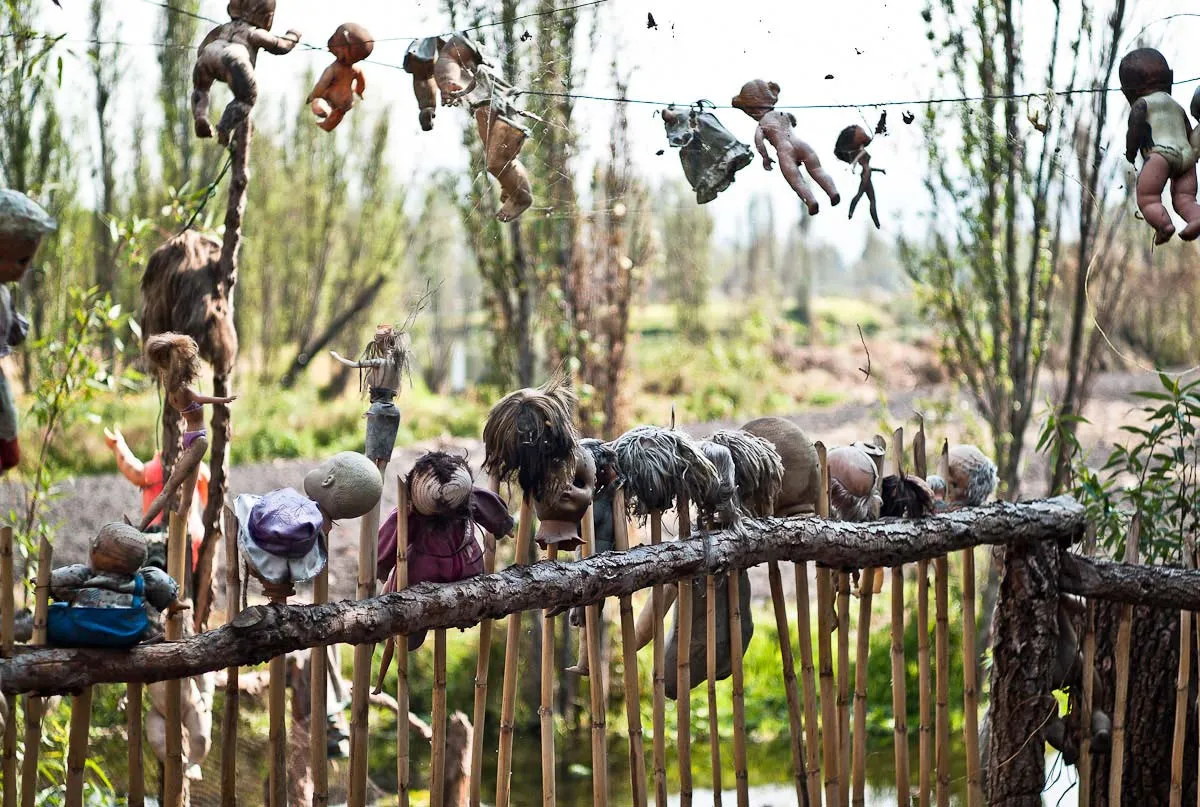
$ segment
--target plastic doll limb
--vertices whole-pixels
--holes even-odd
[[[1146,221],[1156,232],[1155,244],[1162,244],[1168,241],[1176,232],[1161,197],[1170,175],[1170,168],[1166,159],[1161,154],[1151,153],[1146,159],[1137,179],[1136,196],[1138,207]]]
[[[345,116],[345,111],[338,109],[332,109],[324,119],[318,123],[319,128],[327,132],[331,132],[338,126]]]
[[[172,496],[183,486],[181,505],[179,512],[185,515],[189,512],[201,461],[208,447],[207,437],[200,435],[177,459],[170,477],[164,485],[162,490],[145,512],[139,530],[144,531],[162,511]]]
[[[526,170],[517,158],[526,137],[525,132],[496,116],[490,106],[482,106],[475,111],[479,134],[485,146],[487,169],[497,180],[501,187],[501,199],[503,204],[496,218],[503,222],[512,221],[532,204],[531,186]]]
[[[816,153],[808,144],[793,138],[793,142],[798,160],[805,168],[813,179],[822,189],[830,199],[831,205],[836,206],[840,203],[840,195],[831,176],[824,170]]]
[[[197,61],[193,71],[193,91],[191,97],[191,108],[196,136],[203,138],[212,138],[212,128],[208,116],[210,97],[210,92],[215,76],[202,61]]]
[[[1183,241],[1191,241],[1200,236],[1200,203],[1197,203],[1197,174],[1195,166],[1183,174],[1173,179],[1171,183],[1172,205],[1174,209],[1188,223],[1179,234]]]
[[[817,215],[819,211],[819,205],[810,187],[804,179],[797,163],[780,155],[779,164],[781,172],[788,183],[799,197],[805,204],[810,215]]]

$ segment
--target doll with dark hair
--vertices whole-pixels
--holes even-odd
[[[355,95],[362,99],[366,87],[365,74],[357,63],[368,58],[373,51],[374,41],[370,33],[364,26],[352,22],[340,25],[328,41],[328,48],[336,60],[327,67],[306,99],[313,113],[319,120],[318,126],[328,132],[334,130],[354,104]]]
[[[551,501],[575,479],[576,451],[578,436],[573,419],[577,398],[565,376],[556,375],[539,388],[527,388],[510,393],[493,406],[486,420],[482,434],[485,451],[484,470],[503,482],[515,478],[524,492],[535,500]]]
[[[869,213],[876,228],[881,229],[872,177],[873,172],[886,173],[885,169],[871,168],[871,158],[866,149],[872,141],[872,137],[862,126],[852,125],[842,130],[837,139],[834,150],[835,156],[852,167],[857,164],[860,168],[860,181],[858,190],[849,205],[848,218],[852,218],[858,203],[865,193],[869,204]]]

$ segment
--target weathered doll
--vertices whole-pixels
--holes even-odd
[[[913,474],[905,473],[901,476],[889,475],[882,479],[882,503],[881,516],[891,518],[921,518],[932,514],[936,508],[936,500],[934,491],[928,482]]]
[[[366,28],[356,23],[342,23],[328,40],[328,49],[335,57],[335,62],[326,68],[306,100],[315,116],[319,119],[318,125],[325,131],[333,131],[353,106],[355,94],[362,99],[366,84],[364,71],[355,64],[368,58],[373,51],[374,39]]]
[[[208,33],[199,47],[193,74],[193,88],[191,106],[196,136],[209,139],[214,134],[208,116],[211,86],[216,80],[228,85],[234,97],[226,107],[217,127],[217,140],[227,146],[231,134],[250,114],[257,100],[256,61],[260,48],[278,56],[291,52],[300,39],[300,33],[290,29],[282,38],[270,33],[276,5],[275,0],[230,0],[227,10],[232,21],[217,26]]]
[[[879,518],[882,503],[880,494],[878,468],[870,455],[861,445],[836,447],[827,453],[830,481],[830,515],[837,520],[857,522],[871,521]]]
[[[777,516],[788,516],[815,512],[821,486],[821,471],[815,446],[800,427],[788,420],[778,417],[764,417],[750,421],[740,429],[771,444],[779,455],[784,469],[781,488],[774,501],[773,514]]]
[[[514,89],[486,60],[478,43],[464,32],[413,41],[406,55],[404,65],[414,78],[414,91],[420,107],[420,122],[424,131],[432,129],[437,102],[435,89],[440,92],[442,103],[448,106],[466,104],[475,118],[480,139],[484,144],[487,171],[500,183],[502,205],[496,216],[502,222],[513,221],[532,204],[532,192],[527,171],[517,158],[529,132],[518,119],[533,116],[516,106]]]
[[[538,518],[538,529],[534,539],[543,550],[552,547],[565,551],[574,550],[582,544],[580,533],[580,523],[592,503],[596,485],[596,469],[594,457],[590,451],[578,446],[574,452],[574,474],[570,482],[553,494],[534,500],[535,512]]]
[[[555,376],[538,389],[528,388],[510,393],[493,406],[485,423],[482,436],[485,449],[484,470],[501,481],[515,477],[525,494],[534,500],[551,501],[573,482],[576,470],[578,436],[573,420],[577,397],[564,376]]]
[[[983,504],[995,492],[998,482],[996,465],[974,445],[956,445],[949,450],[949,477],[945,482],[945,500],[952,506],[977,506]]]
[[[166,392],[166,402],[183,416],[186,426],[183,436],[183,451],[176,459],[172,472],[161,492],[144,511],[139,530],[144,531],[158,516],[170,500],[182,486],[181,502],[177,512],[186,516],[190,509],[201,462],[208,447],[207,431],[205,427],[203,406],[207,404],[227,404],[236,400],[237,396],[216,397],[202,395],[194,387],[200,372],[200,363],[197,344],[190,336],[174,333],[152,335],[146,340],[144,352],[148,363]]]
[[[870,167],[871,158],[866,148],[873,141],[871,136],[860,124],[847,127],[840,132],[835,144],[834,152],[836,157],[852,167],[857,164],[860,168],[860,181],[858,190],[849,205],[848,218],[852,218],[858,203],[864,194],[867,196],[870,216],[877,229],[881,228],[872,176],[874,171],[885,175],[886,170]]]
[[[1153,48],[1139,48],[1125,55],[1119,64],[1119,76],[1122,92],[1131,105],[1126,140],[1126,158],[1132,164],[1136,154],[1141,153],[1143,164],[1137,179],[1136,194],[1138,207],[1146,221],[1156,231],[1155,244],[1165,243],[1175,234],[1175,228],[1161,199],[1164,188],[1170,183],[1173,209],[1187,222],[1179,237],[1188,242],[1200,236],[1200,205],[1197,201],[1197,153],[1192,143],[1192,127],[1185,111],[1171,96],[1173,73],[1163,55]]]
[[[406,514],[408,530],[407,572],[409,586],[424,582],[451,583],[480,575],[483,571],[483,555],[476,528],[480,528],[499,539],[513,532],[514,522],[503,500],[493,492],[476,486],[465,458],[444,452],[429,452],[418,459],[406,480],[411,510]],[[398,511],[395,507],[378,531],[378,578],[387,580],[383,593],[395,591],[395,576]],[[425,632],[419,632],[408,636],[409,650],[415,650],[423,643]]]
[[[20,192],[0,188],[0,358],[9,355],[13,348],[24,342],[29,328],[29,322],[15,310],[7,283],[20,281],[30,266],[43,237],[57,229],[57,223],[43,208]],[[18,438],[18,416],[15,400],[6,376],[0,371],[0,474],[17,465],[20,459],[20,450]]]
[[[761,80],[753,80],[746,83],[732,100],[732,105],[760,123],[755,134],[755,146],[763,158],[764,169],[771,170],[773,163],[765,145],[768,141],[775,149],[781,171],[788,183],[806,205],[810,215],[817,215],[819,208],[816,198],[800,171],[801,164],[829,197],[835,207],[841,200],[831,176],[824,170],[814,149],[794,134],[795,118],[789,113],[775,110],[780,88],[778,84]]]
[[[704,204],[714,199],[734,182],[736,172],[749,165],[753,158],[753,153],[749,146],[739,141],[724,127],[713,113],[694,108],[686,113],[669,106],[661,113],[670,147],[680,148],[680,159],[686,179],[696,194],[697,203]]]
[[[752,517],[771,516],[774,512],[776,501],[782,492],[785,470],[782,457],[770,441],[744,430],[718,430],[708,440],[729,450],[733,462],[738,506],[745,515]]]
[[[330,351],[333,358],[344,365],[360,370],[360,386],[368,389],[371,404],[366,414],[367,423],[366,455],[373,460],[390,461],[400,421],[400,412],[393,402],[405,375],[409,372],[410,344],[406,330],[389,325],[378,325],[373,339],[364,349],[358,360],[346,359],[335,351]]]

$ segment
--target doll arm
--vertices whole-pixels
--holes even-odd
[[[334,82],[334,74],[336,65],[332,65],[323,72],[305,101],[306,105],[310,103],[316,98],[324,98],[326,94]]]
[[[772,170],[773,161],[769,155],[766,145],[763,129],[761,125],[756,129],[754,141],[756,149],[763,158],[763,165],[766,170]]]
[[[234,395],[223,397],[206,396],[193,390],[189,390],[193,402],[200,404],[227,404],[236,400],[238,396]]]
[[[366,87],[365,72],[356,66],[354,69],[354,76],[352,82],[352,87],[354,91],[360,98],[364,97],[364,92]]]
[[[1138,152],[1144,145],[1152,145],[1151,133],[1148,121],[1148,108],[1144,99],[1139,99],[1131,107],[1128,123],[1126,146],[1126,157],[1128,162],[1133,163]]]
[[[254,28],[249,35],[249,39],[252,46],[260,48],[274,55],[283,55],[291,52],[300,40],[300,33],[293,30],[287,31],[284,36],[280,37],[262,29]]]
[[[133,454],[120,432],[116,430],[115,438],[111,444],[116,460],[118,469],[126,479],[137,487],[142,488],[147,486],[145,471],[145,464]],[[106,431],[106,437],[110,434]]]
[[[357,361],[348,359],[342,356],[335,351],[330,351],[333,358],[345,366],[358,369],[363,369],[379,367],[386,363],[386,359],[381,358],[361,360]]]

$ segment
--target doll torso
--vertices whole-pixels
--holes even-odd
[[[785,155],[790,156],[793,149],[792,136],[792,127],[791,122],[786,113],[774,110],[763,115],[759,122],[759,126],[764,136],[772,145],[781,157]]]
[[[328,87],[321,96],[334,108],[347,111],[353,107],[355,96],[353,87],[355,78],[360,72],[356,66],[345,64],[339,61],[335,61],[327,67],[320,82],[328,81]]]
[[[1150,128],[1152,145],[1141,150],[1144,160],[1151,154],[1157,153],[1165,157],[1170,165],[1174,176],[1186,171],[1196,163],[1196,154],[1189,142],[1187,115],[1183,108],[1167,92],[1155,92],[1140,99],[1147,105],[1147,121]]]
[[[208,70],[214,75],[226,80],[229,72],[226,59],[248,59],[251,65],[255,64],[259,48],[252,43],[252,34],[257,28],[239,19],[221,25],[209,32],[198,49],[197,64]]]

